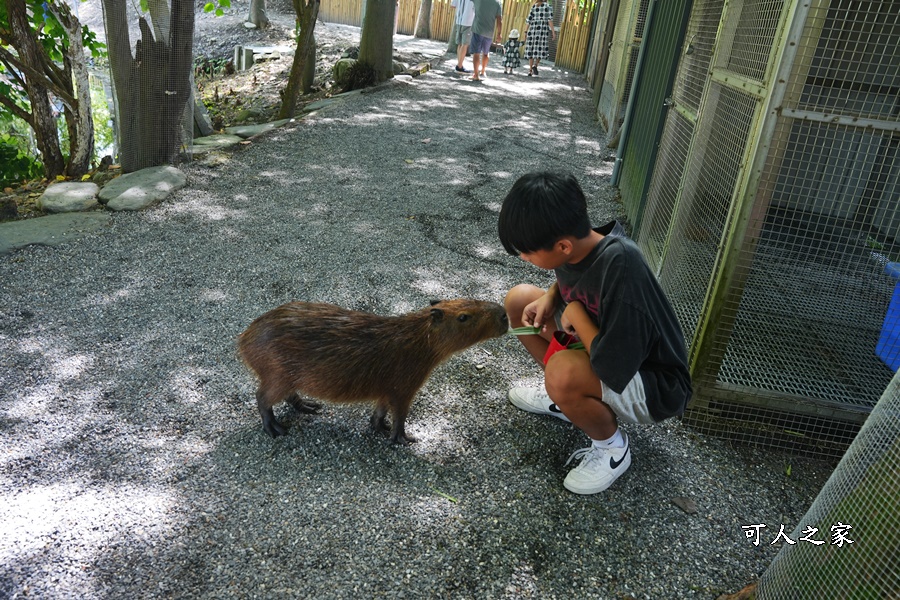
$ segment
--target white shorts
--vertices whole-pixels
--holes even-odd
[[[640,373],[636,373],[621,394],[615,392],[601,381],[602,391],[602,402],[609,406],[619,419],[628,423],[647,424],[652,424],[656,422],[650,414],[647,406],[645,390]]]

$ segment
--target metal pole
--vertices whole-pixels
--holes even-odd
[[[627,146],[632,114],[638,92],[637,84],[640,80],[646,49],[649,43],[649,35],[652,28],[653,17],[657,0],[651,0],[645,20],[644,31],[636,63],[632,86],[627,105],[622,127],[619,131],[620,141],[618,146],[616,159],[611,177],[611,185],[616,187],[621,174],[620,169]]]

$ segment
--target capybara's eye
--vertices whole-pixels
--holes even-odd
[[[458,316],[458,321],[463,322],[467,321],[469,319],[469,315],[465,314],[462,314]]]

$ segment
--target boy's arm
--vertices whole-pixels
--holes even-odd
[[[591,348],[595,337],[599,334],[599,329],[594,323],[581,302],[579,301],[572,301],[567,306],[561,319],[564,330],[569,333],[575,333],[585,346],[587,348]]]

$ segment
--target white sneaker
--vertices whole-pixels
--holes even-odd
[[[529,388],[513,388],[509,390],[508,397],[511,403],[518,408],[533,413],[547,415],[551,415],[567,422],[571,422],[569,418],[565,416],[556,404],[552,401],[543,388],[539,389]]]
[[[570,491],[579,494],[594,494],[605,490],[628,469],[631,463],[631,455],[627,435],[623,433],[626,445],[622,448],[598,448],[592,445],[577,451],[571,455],[566,464],[577,458],[581,459],[580,464],[569,472],[564,481],[564,487]]]

